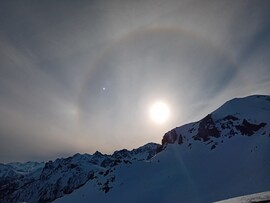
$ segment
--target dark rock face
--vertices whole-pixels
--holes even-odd
[[[179,144],[183,144],[183,138],[181,134],[179,134],[178,143]]]
[[[112,156],[113,157],[117,159],[126,158],[130,158],[130,152],[126,149],[122,149],[122,150],[114,152]]]
[[[182,144],[183,142],[183,138],[181,134],[177,135],[176,129],[172,129],[172,130],[166,133],[165,134],[163,137],[162,141],[162,145],[157,148],[157,153],[163,150],[166,144],[174,144],[176,141],[178,137],[178,144]]]
[[[223,120],[226,120],[233,121],[240,120],[236,117],[231,115],[226,116]]]
[[[191,144],[189,140],[204,142],[205,144],[210,146],[210,150],[217,148],[219,142],[214,142],[213,138],[227,137],[231,138],[238,135],[251,136],[267,125],[267,123],[262,122],[258,124],[249,122],[247,119],[238,118],[236,115],[228,115],[222,118],[214,120],[211,113],[198,122],[189,124],[188,129],[185,134],[181,129],[182,134],[177,134],[177,128],[170,131],[166,133],[163,137],[161,146],[157,148],[157,153],[158,153],[166,148],[167,144],[182,144],[186,142],[190,144],[186,144],[191,150]],[[265,129],[262,133],[263,135],[270,134]],[[220,142],[223,143],[223,140]]]
[[[99,166],[106,168],[107,167],[111,167],[116,165],[116,160],[108,158],[105,158],[101,163],[101,165]]]
[[[212,145],[211,147],[211,151],[212,150],[216,148],[216,145]]]
[[[200,140],[205,142],[209,140],[211,136],[212,137],[220,137],[220,133],[218,129],[217,129],[213,120],[211,114],[208,115],[200,121],[199,125],[198,132],[194,137],[193,135],[194,140]]]
[[[175,142],[177,138],[177,134],[175,129],[172,130],[166,133],[165,134],[163,137],[162,141],[162,145],[166,144],[164,143],[168,143],[172,144],[175,143]]]
[[[257,131],[267,125],[266,124],[266,123],[255,124],[249,123],[245,118],[242,123],[242,125],[237,125],[236,128],[237,129],[241,132],[242,136],[243,135],[251,136],[252,135]]]

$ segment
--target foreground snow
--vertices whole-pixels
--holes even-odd
[[[266,192],[265,192],[253,194],[239,197],[233,198],[226,200],[215,202],[216,203],[247,203],[264,202],[270,202],[270,191]]]

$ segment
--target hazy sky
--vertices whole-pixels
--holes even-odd
[[[104,153],[110,153],[117,149],[125,148],[131,149],[150,142],[160,142],[164,133],[177,126],[200,119],[221,105],[228,99],[254,94],[270,94],[270,1],[240,0],[174,0],[138,0],[56,1],[2,1],[0,3],[0,162],[53,159],[59,156],[65,156],[80,152],[92,153],[98,150]],[[149,117],[149,109],[156,100],[161,100],[169,106],[171,113],[169,120],[162,124],[155,123]]]

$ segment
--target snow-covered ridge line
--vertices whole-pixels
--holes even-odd
[[[39,164],[35,162],[27,162],[26,165],[19,163],[4,164],[0,165],[0,172],[6,175],[0,176],[0,199],[4,202],[15,202],[19,201],[36,202],[49,202],[61,197],[72,192],[76,189],[81,187],[88,181],[93,180],[98,178],[104,180],[98,182],[97,186],[102,191],[106,193],[110,190],[108,183],[116,178],[108,173],[115,167],[120,164],[130,164],[135,161],[146,161],[156,154],[156,150],[159,144],[151,143],[146,144],[146,145],[130,151],[125,149],[119,151],[115,151],[112,155],[103,154],[97,151],[93,155],[87,154],[75,154],[74,156],[65,158],[59,158],[54,161],[49,161],[45,163]],[[27,175],[23,174],[17,175],[16,171],[11,170],[14,168],[22,168],[24,165],[28,170],[30,164],[37,167],[37,170],[29,171]]]
[[[225,103],[220,107],[216,110],[202,119],[196,122],[190,123],[183,126],[174,128],[165,134],[162,140],[162,146],[158,150],[159,152],[163,150],[169,144],[173,144],[175,143],[187,145],[192,148],[192,142],[195,141],[202,142],[209,146],[212,150],[222,143],[223,143],[226,138],[231,138],[235,136],[252,136],[258,132],[263,135],[270,137],[270,115],[270,96],[260,95],[256,95],[243,98],[236,98],[229,101]],[[223,138],[218,143],[217,138]]]

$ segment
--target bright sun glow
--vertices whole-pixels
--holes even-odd
[[[154,103],[150,109],[150,115],[153,120],[158,123],[163,123],[168,119],[170,112],[169,108],[165,103],[161,102],[158,102]]]

